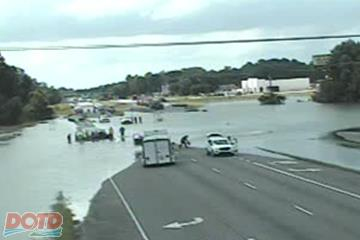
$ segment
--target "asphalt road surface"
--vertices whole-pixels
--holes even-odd
[[[174,165],[160,167],[144,168],[138,163],[109,179],[95,197],[91,205],[88,216],[83,225],[84,239],[167,240],[300,240],[335,240],[360,239],[360,177],[359,173],[319,164],[299,160],[277,159],[252,155],[242,155],[231,157],[207,157],[203,149],[181,150],[178,156],[178,162]]]

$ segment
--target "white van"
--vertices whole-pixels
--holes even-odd
[[[145,131],[142,146],[142,162],[143,166],[156,165],[164,164],[175,163],[175,160],[171,140],[166,130],[156,130],[154,131]]]

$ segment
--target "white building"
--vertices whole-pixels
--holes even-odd
[[[310,79],[308,78],[292,78],[294,79],[289,79],[273,80],[272,82],[272,86],[278,86],[280,91],[294,91],[305,90],[310,88]]]
[[[266,81],[265,79],[251,78],[248,79],[241,82],[242,86],[243,93],[256,93],[260,92],[265,91],[267,86]]]
[[[240,88],[237,85],[233,84],[226,84],[224,85],[220,85],[218,89],[215,93],[216,94],[221,94],[227,97],[235,96],[240,93],[242,92]]]
[[[86,102],[80,102],[76,104],[74,108],[75,112],[80,113],[95,113],[99,110],[98,109],[102,107],[102,104],[98,103]]]
[[[301,78],[283,79],[279,79],[269,80],[254,78],[249,78],[249,79],[242,81],[242,89],[243,93],[254,93],[265,92],[270,85],[274,87],[278,87],[280,92],[287,91],[294,91],[305,90],[310,88],[310,79],[308,78]]]

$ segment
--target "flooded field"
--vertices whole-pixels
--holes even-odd
[[[164,122],[156,122],[153,113],[142,114],[144,124],[126,126],[126,138],[125,143],[119,140],[120,117],[112,118],[110,123],[96,125],[107,130],[111,125],[115,130],[115,141],[109,141],[77,143],[67,144],[66,135],[75,132],[75,125],[65,119],[58,119],[24,129],[14,138],[3,138],[0,145],[0,169],[2,196],[0,204],[0,215],[4,216],[7,211],[43,211],[48,209],[58,191],[62,191],[70,200],[73,208],[78,218],[82,218],[86,213],[89,201],[93,195],[100,187],[102,181],[133,163],[135,148],[132,141],[132,134],[146,130],[167,128],[175,143],[185,134],[189,135],[193,146],[201,147],[205,146],[205,135],[209,132],[221,132],[238,138],[240,152],[263,154],[257,147],[261,147],[277,151],[340,165],[360,170],[359,149],[345,147],[328,138],[329,133],[335,130],[358,127],[360,116],[360,106],[324,105],[311,102],[297,102],[295,98],[289,100],[287,104],[276,106],[261,106],[255,101],[214,103],[206,106],[208,112],[175,112],[162,114]]]

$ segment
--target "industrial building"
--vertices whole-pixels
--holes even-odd
[[[266,92],[268,89],[270,87],[278,89],[280,92],[289,91],[294,91],[305,90],[310,88],[310,79],[308,78],[302,78],[282,79],[278,79],[270,80],[254,78],[249,78],[249,79],[242,81],[241,80],[242,92],[245,93],[257,93]]]

